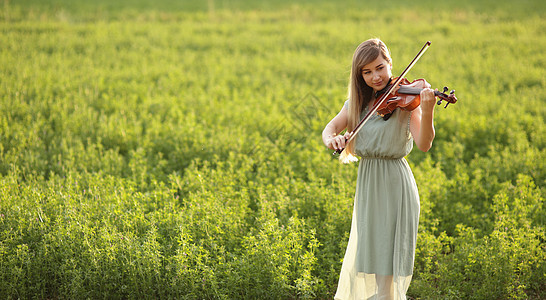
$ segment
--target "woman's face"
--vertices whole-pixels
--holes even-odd
[[[391,71],[392,67],[391,63],[384,59],[382,55],[379,55],[376,59],[362,68],[362,73],[361,73],[366,84],[371,87],[375,91],[379,91],[383,89],[388,83],[392,75]]]

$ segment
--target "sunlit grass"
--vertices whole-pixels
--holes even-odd
[[[407,77],[427,79],[435,88],[455,88],[459,103],[436,110],[436,138],[430,153],[413,152],[408,156],[419,185],[422,211],[416,270],[410,293],[414,298],[448,297],[541,298],[545,280],[543,187],[546,180],[544,106],[546,45],[543,1],[460,1],[405,3],[302,1],[117,1],[3,1],[0,5],[0,187],[0,296],[27,298],[141,297],[236,298],[333,298],[349,229],[356,174],[355,165],[341,165],[321,143],[320,131],[343,105],[353,50],[362,40],[378,36],[391,47],[395,73],[401,72],[427,39],[433,44]],[[476,257],[485,262],[483,271],[475,266]]]

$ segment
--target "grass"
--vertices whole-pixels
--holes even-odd
[[[545,87],[544,65],[546,44],[543,1],[446,1],[392,2],[265,1],[3,1],[0,16],[0,243],[0,294],[6,298],[333,298],[348,236],[356,174],[356,165],[340,165],[321,144],[320,131],[343,105],[353,50],[362,40],[380,36],[391,48],[395,73],[399,73],[428,39],[433,45],[406,77],[427,79],[433,86],[455,88],[459,103],[436,111],[436,139],[430,153],[413,152],[408,157],[419,186],[422,206],[415,272],[409,295],[416,299],[543,298],[546,268],[544,251],[545,109],[540,105]]]

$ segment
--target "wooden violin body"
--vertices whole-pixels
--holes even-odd
[[[377,111],[379,115],[383,116],[391,114],[397,107],[407,111],[412,111],[420,105],[420,94],[422,90],[431,86],[425,79],[417,79],[412,82],[403,77],[400,82],[399,87],[396,91],[388,95],[386,100],[378,107]],[[447,102],[446,106],[451,103],[455,103],[457,100],[453,90],[448,94],[444,93],[449,89],[445,86],[443,92],[435,91],[435,96],[439,98],[438,104],[441,104],[443,100]],[[379,98],[383,93],[381,91],[376,94],[376,98]],[[390,86],[388,85],[384,90],[388,89]]]

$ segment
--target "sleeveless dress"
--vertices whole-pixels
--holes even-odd
[[[376,115],[372,116],[362,128],[355,139],[355,152],[360,158],[350,236],[343,261],[335,299],[406,299],[406,293],[412,277],[420,207],[418,191],[412,171],[404,157],[409,154],[413,147],[413,141],[409,129],[410,112],[397,109],[387,121]],[[366,114],[364,110],[361,118]]]

